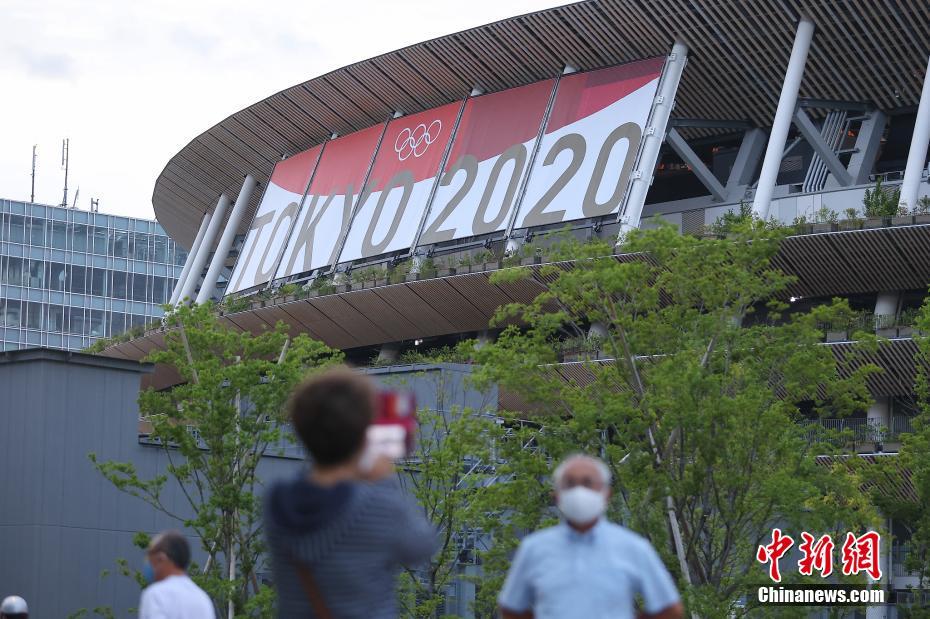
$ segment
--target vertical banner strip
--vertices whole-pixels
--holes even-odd
[[[352,206],[352,210],[345,230],[340,232],[340,238],[333,254],[334,258],[329,270],[325,273],[330,273],[334,272],[339,263],[339,258],[342,252],[350,230],[354,221],[360,205],[366,200],[371,189],[367,187],[374,164],[381,147],[384,137],[390,124],[390,119],[384,123],[382,131],[371,155],[367,170],[364,176],[360,187],[358,196]],[[327,265],[321,265],[321,268]]]
[[[325,140],[323,143],[312,172],[308,179],[296,213],[287,231],[285,238],[285,244],[280,251],[274,266],[271,279],[267,282],[268,286],[278,280],[277,275],[287,249],[287,244],[293,233],[293,230],[300,220],[300,216],[304,208],[310,187],[316,175],[319,165],[326,151],[326,146],[332,140]]]
[[[550,115],[554,105],[563,73],[555,77],[551,93],[544,113],[541,122],[535,145],[527,164],[526,172],[522,180],[520,189],[512,207],[512,213],[503,237],[505,240],[511,237],[526,191],[534,166],[537,155],[542,147],[543,140]]]
[[[443,174],[453,147],[457,132],[466,106],[471,97],[469,95],[463,100],[459,110],[447,145],[437,170],[434,181],[416,232],[412,243],[409,249],[408,256],[412,256],[419,245],[420,239],[428,217],[439,186],[440,181]]]

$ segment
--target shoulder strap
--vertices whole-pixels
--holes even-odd
[[[303,589],[310,602],[317,619],[334,619],[323,599],[323,597],[311,570],[304,564],[294,559],[293,563],[295,567]]]

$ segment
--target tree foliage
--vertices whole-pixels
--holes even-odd
[[[496,490],[510,497],[509,508],[498,517],[494,548],[486,559],[487,579],[481,602],[489,610],[518,534],[554,521],[546,475],[554,461],[578,450],[603,456],[615,476],[610,516],[650,538],[680,581],[689,609],[703,617],[736,616],[752,608],[737,601],[766,576],[754,555],[775,526],[798,532],[835,533],[878,524],[875,512],[860,491],[861,475],[848,461],[815,458],[821,454],[840,455],[836,441],[809,440],[808,429],[798,423],[804,414],[842,417],[864,411],[871,399],[865,380],[876,368],[853,358],[839,359],[823,344],[822,326],[850,314],[846,303],[838,300],[805,313],[793,313],[784,301],[791,279],[771,263],[786,231],[752,220],[730,222],[726,239],[701,239],[681,235],[669,226],[628,234],[619,257],[604,243],[566,243],[555,250],[555,259],[574,260],[571,269],[553,265],[541,270],[547,289],[531,303],[501,307],[497,321],[507,325],[496,342],[477,351],[479,382],[487,387],[496,384],[523,400],[523,415],[534,423],[523,424],[500,472],[510,481]],[[556,341],[584,334],[593,323],[600,329],[601,348],[611,359],[557,367]],[[531,276],[529,270],[511,269],[497,275],[499,281]]]
[[[285,439],[285,404],[293,388],[307,373],[342,361],[342,354],[304,335],[291,339],[284,324],[257,335],[222,328],[210,304],[191,307],[182,306],[169,315],[164,347],[151,353],[145,360],[175,368],[183,382],[167,391],[144,390],[139,397],[140,416],[151,425],[150,441],[161,451],[167,463],[162,474],[143,478],[131,462],[101,461],[89,454],[97,469],[120,490],[137,497],[199,536],[207,560],[191,575],[208,592],[224,616],[231,602],[237,616],[269,616],[274,594],[257,580],[263,549],[258,468],[262,457],[279,449]],[[170,486],[175,486],[183,498],[179,506],[167,500]]]

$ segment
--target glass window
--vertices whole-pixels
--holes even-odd
[[[47,281],[49,289],[57,291],[65,291],[67,283],[66,278],[66,265],[57,262],[47,263],[49,264]]]
[[[178,266],[182,266],[185,264],[188,255],[186,250],[175,244],[175,257],[174,264]]]
[[[30,243],[34,246],[41,247],[45,246],[45,238],[46,222],[44,219],[36,218],[32,218],[30,229]]]
[[[0,241],[7,241],[8,239],[7,237],[8,215],[4,213],[0,213]]]
[[[23,259],[11,256],[8,260],[8,264],[7,277],[4,283],[12,285],[22,285],[23,277]]]
[[[124,258],[128,257],[129,251],[129,237],[128,232],[111,230],[111,245],[114,257]]]
[[[33,288],[45,288],[45,262],[38,260],[29,260],[28,284],[27,285]]]
[[[23,311],[21,314],[21,325],[26,328],[40,330],[44,328],[43,311],[43,307],[41,303],[29,302],[23,302]]]
[[[25,243],[25,217],[18,215],[10,215],[10,241],[18,243]]]
[[[152,284],[152,302],[160,305],[167,302],[166,293],[166,280],[164,277],[156,276],[151,280]]]
[[[162,263],[167,262],[167,238],[162,236],[154,236],[154,255],[153,257],[154,261]]]
[[[105,333],[105,312],[101,310],[89,310],[89,329],[90,327],[89,335],[95,337],[104,337]]]
[[[77,335],[82,335],[84,331],[84,308],[79,308],[68,307],[64,309],[69,316],[69,324],[68,329],[70,333]]]
[[[93,240],[92,242],[93,246],[93,253],[101,255],[107,255],[107,229],[103,227],[93,227],[91,232]]]
[[[127,299],[127,273],[120,271],[113,271],[113,283],[111,291],[111,296],[120,299]]]
[[[148,234],[134,233],[131,236],[133,256],[136,260],[147,261],[149,258],[149,246],[150,238]]]
[[[145,316],[139,315],[131,315],[131,328],[141,327],[145,326],[147,322]]]
[[[64,330],[64,308],[60,305],[49,305],[48,309],[47,330],[54,332],[60,332]]]
[[[0,300],[0,323],[8,327],[19,327],[20,321],[21,302],[18,300],[8,300],[4,301]]]
[[[131,277],[132,284],[131,299],[135,301],[139,301],[143,302],[148,300],[147,290],[146,286],[148,279],[145,275],[137,274],[132,274]]]
[[[90,294],[98,296],[106,296],[106,283],[108,272],[104,269],[94,268],[92,272],[90,287]]]
[[[85,267],[72,265],[71,270],[71,278],[69,282],[69,288],[70,292],[78,294],[85,294],[86,290],[85,281],[85,274],[86,270]]]
[[[66,225],[64,222],[54,221],[51,224],[51,247],[59,249],[66,249],[67,241],[67,234]]]
[[[73,231],[73,250],[79,252],[88,252],[88,247],[87,237],[88,231],[88,226],[81,224],[75,224]]]
[[[114,336],[118,335],[126,331],[126,315],[120,312],[112,312],[110,315],[110,333]]]

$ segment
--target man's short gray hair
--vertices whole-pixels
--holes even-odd
[[[600,474],[605,488],[610,486],[612,476],[609,467],[599,458],[582,453],[576,453],[567,457],[558,465],[553,474],[553,484],[556,490],[561,489],[561,482],[568,467],[572,464],[579,461],[586,461],[591,463],[596,467]]]

